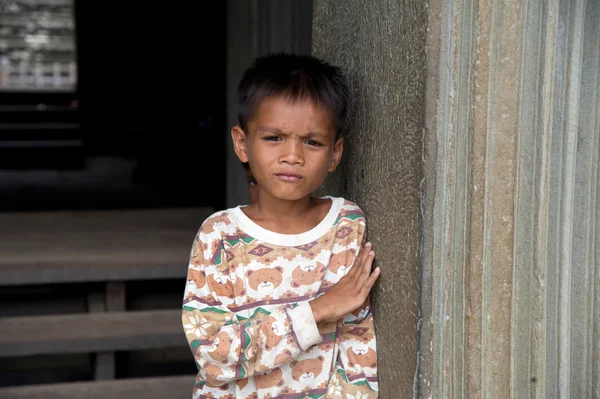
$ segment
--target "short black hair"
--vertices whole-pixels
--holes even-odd
[[[293,101],[304,99],[309,99],[317,105],[327,108],[332,115],[336,131],[336,138],[340,136],[343,129],[347,113],[349,97],[349,88],[347,80],[339,67],[330,64],[313,56],[284,53],[273,53],[255,59],[250,67],[245,72],[239,83],[237,92],[238,102],[238,118],[240,127],[246,132],[248,123],[260,102],[271,96],[283,96]]]

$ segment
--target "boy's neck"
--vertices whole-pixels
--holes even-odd
[[[327,201],[309,196],[299,200],[291,201],[272,198],[267,195],[259,196],[258,200],[254,203],[244,208],[244,212],[249,218],[262,227],[275,232],[285,234],[299,234],[308,231],[316,226],[325,216],[329,209],[326,205]]]

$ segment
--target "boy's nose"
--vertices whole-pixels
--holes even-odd
[[[302,150],[302,144],[292,142],[285,146],[284,151],[280,158],[280,162],[285,163],[292,165],[303,164],[304,160]]]

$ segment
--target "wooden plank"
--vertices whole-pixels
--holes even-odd
[[[4,238],[19,234],[40,233],[53,234],[57,232],[64,232],[83,233],[108,231],[113,232],[116,228],[121,231],[134,232],[154,230],[155,231],[164,231],[197,230],[202,222],[213,210],[207,207],[200,207],[196,208],[176,208],[124,209],[88,211],[81,210],[73,211],[46,211],[24,212],[8,212],[0,214],[0,237]]]
[[[112,312],[92,314],[85,313],[66,315],[23,317],[0,318],[0,356],[27,356],[43,354],[83,353],[188,346],[182,326],[180,310],[153,310],[149,311]]]
[[[108,398],[113,399],[188,399],[192,397],[192,392],[195,376],[170,376],[168,377],[160,377],[112,380],[108,381],[92,381],[68,383],[24,386],[0,388],[0,398],[5,399],[104,399]]]
[[[197,231],[203,220],[213,211],[209,208],[185,208],[124,211],[26,212],[0,214],[0,286],[91,281],[121,281],[151,279],[176,279],[185,277],[190,249]]]

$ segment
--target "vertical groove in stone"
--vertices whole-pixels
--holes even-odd
[[[544,101],[538,94],[542,84],[540,70],[541,60],[540,56],[542,43],[541,26],[543,10],[542,1],[530,0],[524,3],[523,47],[521,57],[523,75],[521,79],[521,99],[519,111],[517,184],[515,190],[516,211],[515,220],[515,259],[513,271],[512,345],[511,354],[512,359],[511,372],[513,379],[511,390],[513,398],[534,398],[537,377],[532,372],[532,362],[536,358],[532,338],[534,329],[532,308],[536,300],[534,293],[539,295],[543,285],[539,278],[540,274],[535,265],[538,254],[535,250],[537,217],[538,213],[537,188],[540,184],[540,177],[543,149],[543,133],[540,127],[539,102]]]
[[[483,397],[506,397],[509,393],[512,380],[511,369],[511,337],[513,269],[514,259],[515,188],[517,176],[517,136],[519,111],[515,104],[520,104],[520,83],[521,69],[520,56],[522,49],[521,33],[523,28],[522,2],[514,2],[499,1],[493,3],[490,40],[489,88],[487,117],[488,121],[486,156],[486,183],[484,249],[485,274],[484,275],[485,293],[483,318],[485,322],[484,334],[486,347],[483,353],[486,363],[486,377],[483,381],[484,387]]]
[[[598,204],[596,199],[598,150],[597,110],[598,106],[598,81],[600,38],[600,7],[598,2],[588,1],[583,7],[581,18],[583,22],[581,40],[582,54],[581,63],[579,117],[576,159],[575,182],[572,274],[573,272],[571,337],[572,341],[571,362],[571,396],[575,398],[592,397],[594,377],[592,373],[593,366],[594,286],[594,255],[595,227],[594,223]]]
[[[465,388],[466,373],[465,362],[467,357],[466,346],[467,324],[465,310],[465,285],[469,266],[467,259],[469,226],[470,196],[472,182],[470,176],[471,137],[472,127],[471,109],[473,93],[473,69],[475,60],[474,25],[474,0],[464,0],[461,4],[457,18],[458,22],[457,27],[458,45],[455,70],[456,76],[455,86],[456,102],[454,121],[456,142],[454,151],[455,175],[454,210],[451,210],[453,217],[452,248],[453,253],[449,263],[454,266],[453,275],[454,279],[452,297],[453,306],[452,313],[453,365],[452,369],[453,393],[452,397],[464,397],[466,393]]]
[[[590,396],[596,399],[600,398],[600,133],[600,27],[598,23],[600,19],[600,6],[599,2],[594,2],[590,11],[590,15],[595,15],[597,19],[589,19],[594,29],[590,29],[586,39],[591,43],[595,43],[594,51],[596,56],[595,85],[595,108],[593,109],[595,122],[591,127],[592,131],[596,133],[594,138],[592,164],[592,202],[595,206],[592,213],[589,217],[591,222],[590,243],[591,279],[591,298],[589,318],[592,324],[589,331],[590,339],[590,365],[591,377],[588,385],[590,389]],[[595,72],[590,68],[590,73]]]
[[[584,1],[576,0],[571,4],[568,20],[567,84],[566,93],[563,153],[563,170],[561,182],[562,197],[560,207],[560,246],[559,265],[560,269],[559,318],[559,393],[561,398],[570,398],[573,372],[571,365],[572,358],[573,318],[573,297],[576,292],[573,288],[573,253],[573,233],[576,178],[576,160],[578,133],[582,46],[582,38]]]
[[[489,2],[482,0],[478,0],[474,8],[474,32],[476,36],[475,63],[473,78],[472,130],[469,134],[471,141],[470,174],[472,183],[470,195],[469,226],[467,240],[469,244],[466,293],[465,297],[467,318],[466,349],[466,364],[464,368],[466,373],[467,397],[479,398],[483,396],[486,359],[484,357],[484,301],[484,247],[485,239],[484,234],[485,220],[486,172],[487,112],[488,106],[490,50],[490,22],[491,10]]]
[[[531,396],[540,399],[548,397],[546,390],[548,377],[548,366],[556,363],[553,361],[547,362],[548,346],[548,292],[549,281],[548,256],[550,211],[550,194],[551,190],[550,169],[554,96],[554,88],[556,53],[555,41],[558,24],[558,0],[543,1],[542,7],[543,11],[541,25],[542,51],[541,55],[542,59],[539,74],[541,80],[537,113],[538,120],[537,129],[539,137],[539,185],[536,189],[537,194],[536,229],[534,249],[535,254],[533,268],[535,289],[531,293],[533,299],[532,314],[532,334],[531,338],[532,346],[532,356],[530,376],[532,380]]]
[[[480,0],[478,4],[480,30],[478,34],[478,40],[476,76],[476,103],[474,109],[473,168],[475,173],[473,185],[474,189],[479,186],[479,196],[476,191],[473,195],[478,197],[479,201],[473,201],[471,238],[471,261],[472,281],[469,285],[469,299],[472,308],[478,310],[479,329],[473,328],[469,333],[469,341],[473,342],[478,348],[474,355],[479,357],[478,363],[479,367],[469,365],[469,370],[474,376],[470,382],[475,383],[470,386],[473,397],[482,398],[487,396],[489,360],[488,348],[489,320],[487,316],[489,312],[489,294],[486,289],[485,281],[490,281],[488,245],[489,241],[487,223],[488,225],[487,205],[489,197],[488,162],[488,154],[489,126],[488,117],[490,105],[490,94],[491,68],[494,61],[492,56],[493,7],[488,1]],[[479,274],[475,269],[475,264],[481,267]]]
[[[552,88],[555,66],[555,50],[554,41],[557,24],[556,17],[557,2],[530,0],[526,5],[523,36],[521,95],[518,137],[519,141],[519,162],[516,195],[515,261],[513,270],[512,349],[512,397],[545,398],[546,359],[547,249],[548,245],[549,174],[550,145],[552,132],[553,92]]]
[[[559,0],[557,12],[557,27],[553,45],[556,53],[554,68],[555,72],[553,84],[552,126],[551,145],[549,167],[549,181],[550,185],[547,260],[547,292],[546,355],[547,362],[546,371],[545,392],[547,397],[560,397],[561,373],[559,357],[561,337],[560,332],[560,285],[561,234],[562,228],[560,214],[562,200],[563,146],[563,140],[565,121],[565,116],[567,76],[567,50],[568,36],[566,32],[568,21],[565,17],[569,12],[570,7],[567,0]]]
[[[592,274],[593,283],[592,296],[592,310],[593,314],[590,316],[592,321],[591,334],[591,361],[592,375],[591,379],[592,389],[592,397],[597,399],[600,398],[600,158],[600,134],[597,134],[595,138],[595,152],[593,166],[595,170],[593,180],[596,187],[594,201],[596,205],[594,214],[589,216],[594,224],[593,236],[591,248],[593,252],[590,257],[593,261]],[[596,77],[596,95],[595,124],[594,131],[600,132],[600,68]],[[600,34],[595,41],[600,45]],[[600,53],[600,48],[596,47],[596,52]]]
[[[452,300],[450,280],[452,271],[451,264],[448,259],[446,242],[450,234],[447,209],[451,205],[453,189],[448,192],[436,197],[436,204],[434,217],[435,225],[434,230],[439,233],[434,237],[433,250],[433,316],[433,362],[436,378],[432,380],[432,397],[449,397],[452,391],[451,380],[448,375],[452,370],[452,363],[448,354],[451,343],[452,332],[444,316],[449,313],[448,307]],[[451,188],[453,175],[445,172],[453,170],[453,165],[449,152],[452,147],[451,142],[453,136],[451,119],[453,106],[451,102],[453,86],[452,81],[452,73],[454,41],[452,35],[455,10],[452,3],[443,3],[441,13],[441,34],[440,63],[439,104],[436,131],[438,135],[438,152],[437,157],[440,166],[438,170],[437,179],[438,183]]]
[[[466,373],[464,368],[466,353],[465,303],[466,245],[467,241],[470,182],[469,167],[470,139],[470,109],[472,100],[473,40],[473,1],[465,1],[458,3],[445,3],[441,13],[443,17],[441,29],[443,36],[455,32],[445,40],[440,52],[439,103],[437,122],[438,140],[438,157],[440,164],[437,181],[448,188],[447,194],[436,198],[436,230],[441,233],[434,236],[433,272],[435,284],[433,292],[435,306],[433,315],[434,337],[435,341],[433,359],[439,379],[434,380],[432,395],[436,397],[464,397]]]

